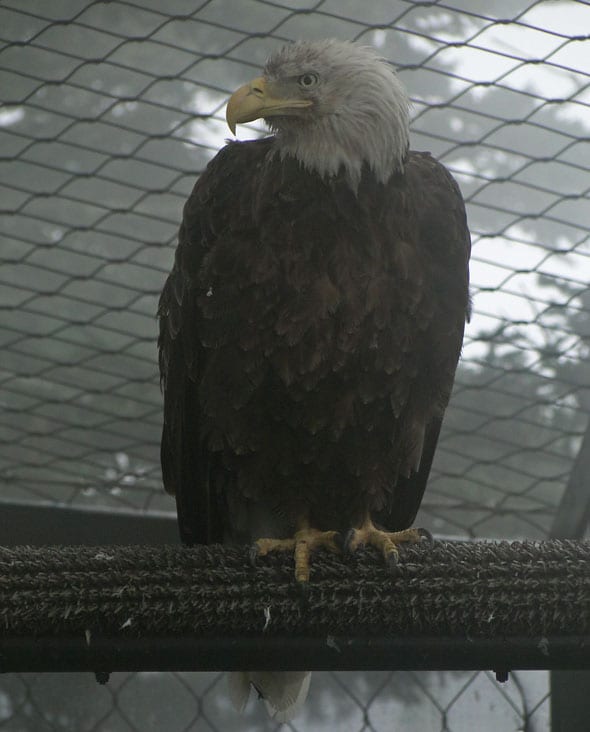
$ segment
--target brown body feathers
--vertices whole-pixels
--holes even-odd
[[[275,138],[229,144],[211,162],[186,202],[174,267],[161,295],[159,352],[165,407],[161,455],[166,490],[176,495],[182,539],[188,543],[206,543],[228,539],[251,541],[261,531],[278,534],[292,531],[296,516],[305,511],[317,528],[347,529],[367,511],[391,531],[409,526],[419,508],[458,361],[468,307],[468,263],[470,244],[463,203],[458,187],[445,168],[426,153],[409,152],[403,169],[383,184],[366,168],[355,193],[342,175],[327,179],[304,169],[295,159],[274,154]],[[264,506],[262,526],[256,526],[257,506]]]

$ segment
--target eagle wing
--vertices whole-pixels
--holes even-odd
[[[167,279],[159,301],[159,367],[164,400],[164,417],[161,444],[161,463],[165,490],[176,497],[180,537],[188,545],[220,542],[223,537],[223,507],[219,505],[224,494],[219,482],[230,478],[216,462],[220,459],[203,448],[199,392],[200,382],[205,365],[204,352],[197,323],[198,300],[203,294],[196,278],[203,258],[216,237],[216,227],[226,211],[235,208],[239,195],[235,174],[234,150],[238,143],[224,148],[214,157],[196,183],[184,207],[173,268]],[[240,153],[248,155],[249,147],[240,145]]]
[[[408,194],[418,212],[416,218],[419,227],[417,241],[429,265],[434,268],[434,280],[440,290],[439,301],[444,302],[447,310],[444,316],[436,312],[430,313],[423,323],[428,341],[433,345],[429,353],[430,367],[441,374],[446,387],[442,395],[443,411],[450,396],[463,340],[465,322],[470,316],[469,283],[469,263],[471,243],[463,198],[457,183],[446,168],[428,153],[411,152],[406,169],[406,181]],[[443,412],[434,415],[424,427],[422,443],[417,446],[417,465],[408,475],[399,475],[392,502],[375,517],[383,527],[391,531],[402,530],[412,525],[419,509],[431,469],[442,425]]]

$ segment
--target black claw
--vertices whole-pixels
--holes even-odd
[[[432,535],[428,530],[423,528],[417,529],[420,539],[420,543],[426,543],[430,547],[434,547],[434,539]]]
[[[348,555],[352,555],[353,553],[351,549],[351,544],[353,539],[355,535],[355,530],[356,529],[352,528],[347,531],[342,541],[342,552]]]
[[[302,602],[304,606],[308,604],[310,593],[310,584],[308,580],[303,581],[296,581],[297,588]]]
[[[389,571],[393,571],[397,569],[398,565],[398,555],[397,551],[392,551],[387,554],[386,559],[386,565]]]
[[[257,567],[257,561],[259,554],[259,549],[258,545],[254,542],[249,549],[248,556],[249,562],[252,567],[255,568]]]
[[[334,542],[341,553],[345,553],[346,549],[346,541],[348,537],[348,533],[346,536],[341,535],[343,534],[339,532],[334,536]]]

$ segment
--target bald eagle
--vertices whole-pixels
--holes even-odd
[[[159,304],[159,360],[165,407],[161,457],[165,488],[176,497],[181,538],[189,545],[224,541],[255,543],[259,554],[282,549],[294,553],[297,581],[309,580],[311,551],[320,546],[339,551],[338,535],[346,535],[345,547],[352,552],[361,544],[374,544],[388,560],[396,556],[399,542],[420,540],[421,532],[410,528],[421,502],[460,353],[465,321],[469,313],[468,272],[470,240],[462,196],[450,173],[427,153],[409,151],[409,100],[392,67],[371,49],[354,43],[331,40],[289,44],[269,57],[262,75],[234,92],[227,106],[228,127],[263,118],[273,134],[260,140],[228,143],[207,166],[184,207],[174,265],[164,287]],[[310,683],[305,674],[245,675],[245,690],[251,680],[267,700],[279,721],[291,717]]]

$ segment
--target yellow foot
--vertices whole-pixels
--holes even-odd
[[[262,556],[275,551],[293,551],[295,562],[295,579],[302,584],[309,580],[310,572],[310,558],[311,552],[319,548],[325,548],[334,552],[340,552],[341,550],[336,541],[337,531],[320,531],[311,527],[305,526],[296,532],[292,538],[284,539],[273,539],[263,538],[256,541],[254,547],[255,556]]]
[[[431,534],[423,528],[412,528],[395,532],[389,532],[376,528],[369,518],[360,528],[352,529],[345,539],[345,551],[352,553],[357,550],[359,546],[371,545],[380,551],[389,565],[397,562],[399,545],[405,543],[417,543],[425,540],[430,544],[434,543]]]

